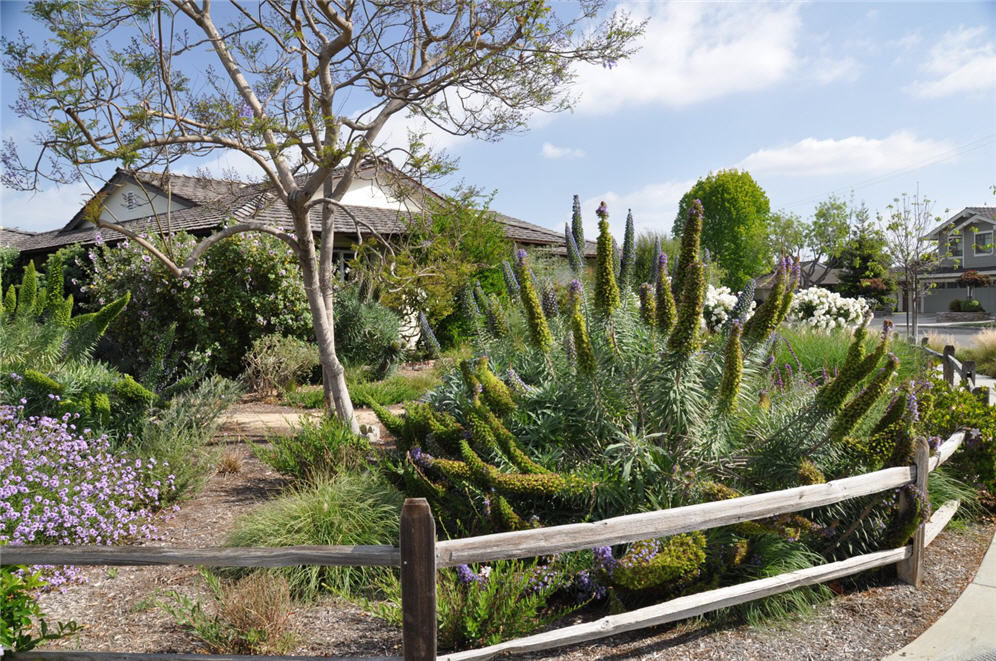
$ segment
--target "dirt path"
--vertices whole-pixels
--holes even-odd
[[[222,416],[221,437],[235,439],[264,440],[268,437],[291,434],[295,426],[299,426],[302,418],[318,420],[324,413],[317,409],[302,409],[286,406],[256,402],[243,402],[233,407]],[[370,408],[356,408],[355,414],[359,424],[374,425],[380,429],[381,439],[385,441],[393,439]],[[391,412],[400,413],[405,409],[402,404],[387,407]]]

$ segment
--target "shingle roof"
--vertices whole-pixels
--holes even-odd
[[[14,228],[8,228],[0,227],[0,246],[5,246],[14,248],[20,250],[23,243],[33,237],[36,233]]]
[[[991,220],[996,220],[996,207],[984,206],[973,207],[966,207],[943,222],[938,225],[925,235],[925,237],[931,237],[943,229],[950,227],[957,220],[967,216],[969,217],[978,215]]]
[[[186,231],[199,234],[215,228],[229,220],[256,220],[289,230],[294,226],[289,210],[261,184],[247,184],[172,174],[165,178],[157,172],[139,175],[143,184],[160,187],[170,184],[173,193],[196,204],[191,208],[175,210],[166,215],[123,221],[122,225],[137,233],[156,233],[162,231]],[[344,205],[335,212],[334,231],[346,238],[360,233],[367,236],[374,233],[384,236],[403,234],[409,230],[410,216],[409,212],[377,207]],[[98,228],[90,225],[84,226],[75,220],[60,230],[37,234],[22,241],[20,249],[27,252],[50,251],[69,244],[91,244],[97,241]],[[504,225],[507,238],[520,244],[558,246],[563,250],[563,237],[557,232],[496,212],[492,212],[495,219]],[[311,213],[311,227],[316,233],[321,231],[321,209],[316,206]],[[103,241],[113,242],[124,238],[121,234],[112,230],[102,229],[99,233]],[[594,254],[594,242],[587,242],[585,254]],[[115,178],[124,175],[120,170]]]

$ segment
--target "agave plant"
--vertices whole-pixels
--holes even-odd
[[[392,474],[406,492],[430,498],[443,529],[455,534],[510,530],[588,520],[811,484],[907,461],[915,431],[907,397],[900,394],[882,412],[899,359],[889,353],[890,328],[885,328],[870,352],[867,322],[855,330],[847,359],[836,375],[817,380],[772,363],[773,334],[786,317],[798,283],[796,262],[781,259],[771,295],[747,316],[753,288],[740,296],[728,323],[710,332],[702,321],[706,277],[699,253],[702,204],[692,203],[673,280],[662,257],[655,282],[642,285],[639,300],[618,294],[604,205],[600,207],[599,257],[592,285],[575,279],[566,285],[566,306],[543,308],[531,283],[524,253],[518,256],[516,274],[523,305],[500,315],[506,327],[476,336],[477,357],[463,363],[425,403],[412,405],[402,417],[375,406],[383,424],[397,436],[399,452]],[[648,591],[681,592],[697,585],[715,585],[764,570],[764,560],[745,568],[744,562],[756,549],[773,549],[769,560],[783,562],[788,548],[801,563],[834,557],[843,547],[869,550],[901,542],[912,521],[894,522],[894,502],[886,498],[874,503],[838,507],[632,545],[596,553],[605,562],[590,569],[604,585],[627,594]],[[475,328],[494,328],[499,311],[486,308],[487,320],[473,319]],[[526,336],[529,344],[511,341]]]

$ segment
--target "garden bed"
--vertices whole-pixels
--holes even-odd
[[[923,631],[953,603],[974,574],[996,525],[990,520],[963,530],[943,532],[927,553],[923,588],[917,590],[894,580],[867,575],[846,591],[840,583],[831,586],[842,595],[814,610],[813,617],[782,622],[761,629],[698,619],[525,658],[564,659],[610,658],[625,659],[668,657],[694,659],[876,659],[903,647]],[[57,648],[109,651],[190,653],[204,650],[153,602],[171,589],[210,602],[197,569],[186,567],[112,568],[92,567],[82,570],[89,583],[44,595],[41,604],[54,620],[76,619],[84,628],[78,636],[56,643]],[[159,523],[168,545],[190,547],[220,546],[237,518],[278,493],[284,480],[256,459],[246,442],[221,439],[219,446],[239,471],[214,475],[205,489],[170,520]],[[290,622],[298,637],[291,653],[305,655],[387,655],[400,653],[400,631],[347,602],[326,597],[314,605],[296,607]]]

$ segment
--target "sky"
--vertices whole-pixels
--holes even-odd
[[[773,3],[661,2],[620,3],[633,17],[650,19],[638,54],[610,69],[590,66],[578,71],[576,107],[570,112],[532,117],[528,130],[491,143],[431,132],[430,141],[459,159],[459,172],[432,186],[443,192],[462,182],[496,193],[491,208],[557,230],[570,218],[573,194],[581,197],[588,237],[595,236],[595,208],[602,199],[608,203],[613,231],[619,236],[629,208],[639,230],[670,232],[681,196],[700,178],[727,167],[747,170],[767,193],[772,210],[785,210],[809,219],[816,204],[833,194],[867,204],[874,215],[903,193],[923,195],[934,202],[934,212],[944,218],[966,207],[996,204],[996,2]],[[77,211],[88,190],[79,186],[47,189],[37,194],[0,190],[0,225],[38,231],[59,228]],[[2,135],[24,145],[36,129],[10,111],[17,88],[5,73],[2,82]],[[0,0],[2,32],[10,38],[20,29],[35,38],[22,3]],[[212,159],[189,166],[218,170],[224,165],[243,167],[238,159]],[[405,125],[399,120],[389,133],[403,136]]]

